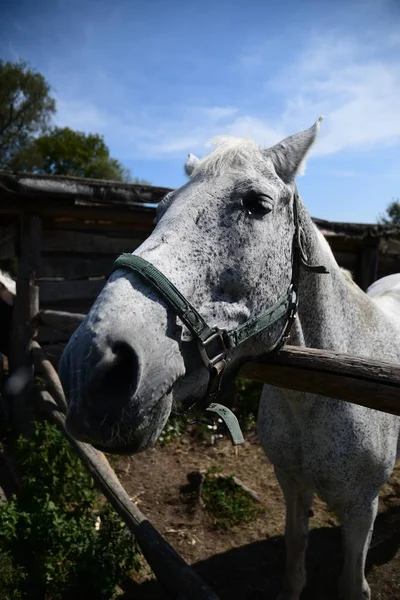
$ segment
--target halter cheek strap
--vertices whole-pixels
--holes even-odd
[[[158,293],[190,331],[197,343],[201,358],[210,372],[209,385],[204,398],[194,403],[204,410],[211,410],[223,418],[229,430],[234,444],[243,443],[243,438],[236,417],[226,408],[214,402],[220,391],[222,378],[227,362],[227,354],[232,350],[257,334],[268,329],[275,323],[285,317],[286,321],[281,334],[267,353],[276,351],[283,347],[289,337],[298,306],[298,291],[301,265],[309,271],[317,273],[330,273],[324,266],[313,266],[308,264],[303,245],[303,232],[299,224],[298,211],[298,194],[296,189],[293,206],[295,230],[292,243],[292,276],[288,291],[274,305],[259,315],[250,318],[244,323],[230,330],[221,329],[216,326],[210,327],[196,309],[181,293],[166,276],[153,265],[141,257],[131,254],[123,254],[116,259],[113,270],[124,269],[135,272]],[[193,407],[193,403],[188,409]]]

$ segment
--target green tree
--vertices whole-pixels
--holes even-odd
[[[48,126],[51,118],[55,111],[55,101],[50,95],[50,87],[43,76],[30,68],[27,63],[20,61],[16,63],[6,62],[0,59],[0,168],[12,168],[13,159],[35,136],[44,132]]]
[[[389,204],[386,209],[386,214],[379,216],[378,220],[381,224],[392,225],[400,226],[400,201],[398,198],[397,200],[393,200]]]
[[[67,127],[62,128],[54,127],[47,133],[35,139],[14,158],[13,165],[14,170],[33,172],[41,174],[75,176],[87,178],[113,180],[127,182],[132,180],[130,172],[117,159],[111,158],[109,150],[102,137],[97,134],[87,134],[83,132],[75,131]]]

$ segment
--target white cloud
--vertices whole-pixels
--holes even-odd
[[[262,147],[268,147],[280,141],[285,135],[284,130],[274,126],[266,121],[259,118],[248,116],[239,116],[225,128],[224,134],[253,139]]]
[[[80,101],[68,101],[64,96],[58,100],[57,123],[79,129],[103,133],[113,152],[122,160],[137,158],[161,158],[177,156],[184,158],[187,152],[204,153],[206,141],[216,135],[229,134],[244,137],[251,137],[262,146],[272,145],[287,135],[312,125],[321,113],[325,116],[318,141],[313,150],[314,155],[326,155],[347,150],[360,150],[400,143],[400,64],[390,55],[400,38],[396,32],[388,33],[386,38],[366,32],[364,39],[356,40],[333,32],[322,37],[316,37],[309,41],[306,48],[293,60],[288,57],[285,66],[266,82],[259,78],[260,71],[254,72],[254,88],[264,89],[264,97],[259,100],[262,105],[257,115],[241,110],[239,106],[221,105],[175,107],[175,112],[157,111],[155,106],[126,113],[101,110],[97,104]],[[268,110],[271,94],[280,99],[281,109],[274,117],[262,117],[262,110]],[[240,68],[251,58],[251,64],[258,68],[263,64],[252,48],[251,54],[243,54]]]
[[[104,130],[107,126],[109,122],[108,116],[98,107],[93,104],[73,100],[69,101],[56,96],[57,113],[56,118],[57,125],[61,127],[69,127],[72,129],[81,130],[94,133]]]
[[[324,155],[346,150],[360,150],[400,143],[400,112],[398,108],[400,95],[400,63],[385,52],[393,46],[393,39],[388,35],[389,41],[374,39],[368,33],[368,45],[364,45],[365,40],[356,41],[336,35],[315,38],[295,64],[282,72],[270,82],[271,88],[281,93],[286,101],[286,107],[282,117],[282,124],[286,130],[295,131],[302,127],[320,114],[325,116],[318,143],[313,150],[313,155]]]
[[[205,116],[209,117],[211,120],[219,122],[221,120],[229,118],[233,116],[238,113],[238,108],[234,107],[227,107],[211,106],[213,107],[205,108],[201,109]]]

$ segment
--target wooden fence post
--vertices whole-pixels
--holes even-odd
[[[35,334],[34,319],[39,311],[39,297],[38,288],[34,285],[35,273],[40,261],[41,243],[41,218],[33,215],[22,215],[20,225],[19,261],[18,266],[16,288],[16,296],[13,311],[11,327],[10,352],[9,361],[10,373],[14,375],[12,386],[8,391],[11,422],[13,428],[16,432],[29,433],[32,411],[28,408],[28,401],[32,389],[33,379],[33,365],[31,357],[31,341]]]
[[[379,238],[375,238],[367,237],[366,239],[359,258],[356,276],[356,282],[362,290],[366,291],[369,286],[378,279],[378,272],[380,252],[380,247]]]

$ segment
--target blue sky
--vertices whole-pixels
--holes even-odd
[[[103,135],[112,153],[136,175],[159,185],[176,187],[186,182],[182,167],[188,152],[204,155],[207,141],[215,135],[228,134],[254,138],[260,145],[272,145],[283,137],[310,126],[321,113],[324,117],[319,138],[309,160],[305,175],[297,180],[300,192],[313,216],[338,221],[373,222],[394,197],[400,197],[400,2],[396,0],[200,0],[36,0],[3,0],[0,30],[0,57],[7,60],[25,59],[48,79],[57,102],[56,124]]]

